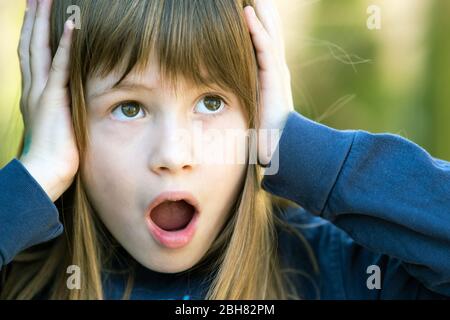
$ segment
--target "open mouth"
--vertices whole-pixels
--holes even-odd
[[[159,194],[152,202],[146,210],[146,221],[147,227],[154,240],[164,247],[171,249],[178,249],[188,245],[193,238],[198,226],[201,209],[198,201],[191,193],[184,191],[167,191]]]
[[[150,216],[151,220],[160,228],[163,230],[171,232],[182,230],[186,228],[190,223],[194,216],[196,209],[190,204],[183,200],[174,201],[166,200],[158,205],[151,211]]]

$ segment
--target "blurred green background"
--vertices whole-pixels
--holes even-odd
[[[339,129],[362,129],[374,132],[390,132],[402,135],[427,149],[433,156],[450,160],[450,42],[448,38],[450,33],[450,0],[277,0],[284,27],[289,66],[291,71],[294,97],[298,111],[310,118]],[[17,152],[23,127],[18,105],[20,97],[20,75],[18,59],[16,53],[25,1],[0,0],[0,167],[7,163]],[[366,11],[371,4],[380,10],[381,24],[379,29],[369,30],[367,20],[373,17]]]

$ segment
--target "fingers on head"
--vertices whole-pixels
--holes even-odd
[[[31,77],[30,64],[30,45],[33,27],[35,18],[36,10],[36,1],[32,0],[28,2],[28,4],[23,21],[19,43],[17,50],[18,55],[20,63],[21,72],[24,85],[29,83]]]
[[[257,16],[254,8],[250,6],[246,6],[244,10],[245,10],[246,18],[248,22],[249,30],[257,50],[262,50],[266,48],[270,43],[270,39],[269,35],[265,29],[261,22]]]
[[[47,78],[51,62],[50,37],[50,24],[51,0],[38,0],[37,5],[30,45],[30,63],[32,80],[34,85],[41,88],[44,86]]]
[[[74,27],[73,21],[67,20],[64,26],[64,32],[60,40],[59,46],[53,59],[49,76],[48,82],[48,86],[53,87],[66,87],[69,77],[70,52]]]

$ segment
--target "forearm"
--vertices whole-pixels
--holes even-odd
[[[292,200],[314,214],[319,215],[331,221],[350,235],[354,240],[375,252],[386,254],[400,259],[408,263],[409,273],[430,283],[446,282],[450,284],[450,204],[450,165],[445,161],[433,159],[426,151],[413,143],[398,136],[385,134],[377,135],[361,131],[343,131],[335,130],[308,120],[296,113],[291,113],[279,144],[279,170],[278,174],[265,177],[262,184],[265,189],[279,196]]]
[[[14,257],[18,253],[34,245],[45,242],[62,233],[62,226],[59,220],[57,208],[41,187],[28,172],[19,161],[13,160],[4,168],[0,172],[0,266],[8,264]]]

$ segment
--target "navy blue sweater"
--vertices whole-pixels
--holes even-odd
[[[283,266],[296,269],[291,278],[303,299],[421,299],[450,297],[450,163],[432,157],[417,145],[397,135],[385,134],[373,134],[363,131],[339,131],[311,121],[293,111],[289,116],[278,147],[280,157],[278,174],[264,176],[262,187],[268,192],[295,202],[299,207],[290,207],[280,213],[283,219],[302,234],[309,244],[316,259],[316,265],[303,241],[283,229],[279,230],[279,251]],[[14,159],[0,171],[0,265],[7,265],[21,250],[57,237],[62,231],[57,208],[18,160]],[[138,265],[136,278],[131,297],[135,299],[203,299],[209,284],[203,273],[195,270],[176,274],[165,274],[152,271]],[[121,299],[125,285],[125,277],[104,272],[105,298]],[[375,279],[380,272],[379,284]]]

